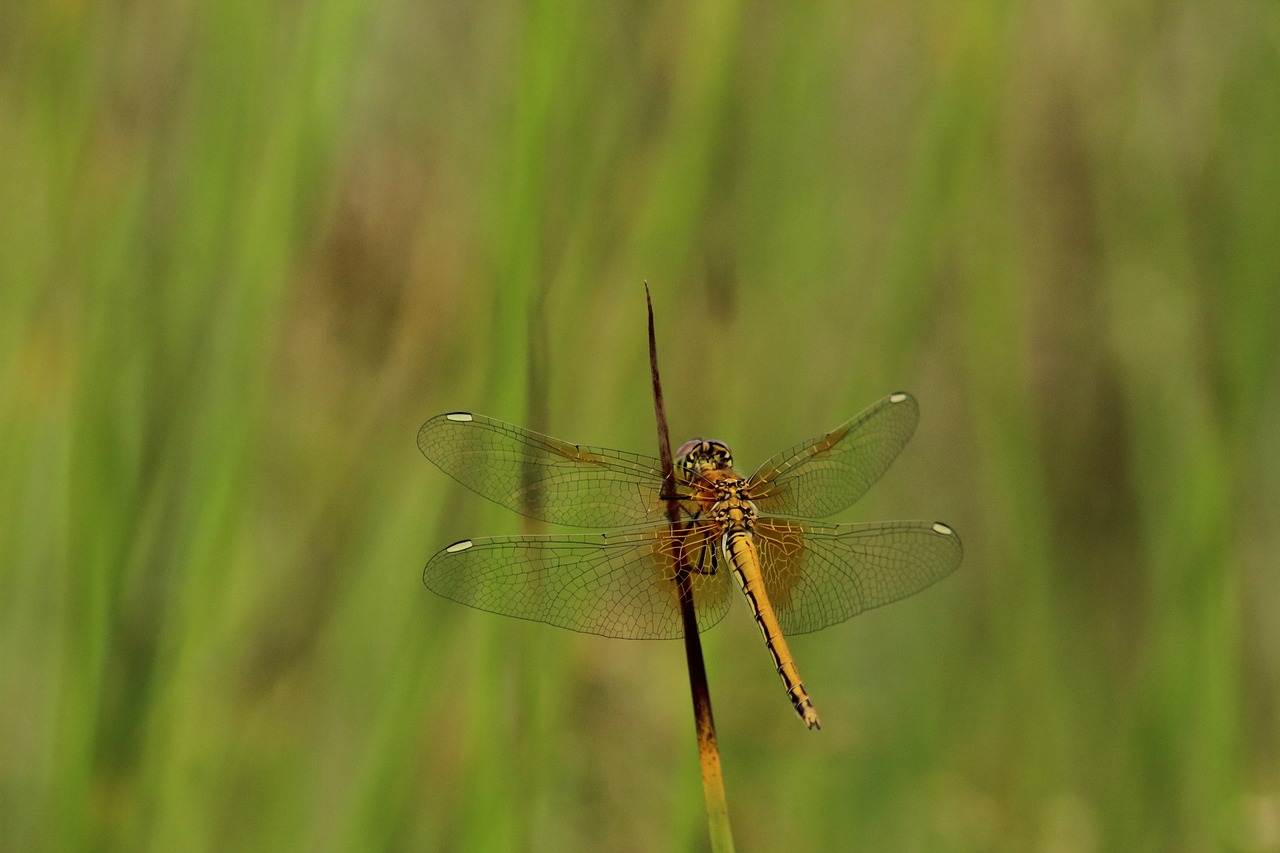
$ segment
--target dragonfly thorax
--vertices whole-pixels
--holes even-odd
[[[740,489],[724,492],[721,497],[712,504],[710,514],[712,518],[726,532],[733,530],[745,530],[749,531],[753,528],[756,518],[756,509],[754,503],[744,498]]]
[[[704,476],[711,470],[728,470],[732,468],[732,456],[729,447],[724,443],[716,440],[700,439],[693,439],[682,445],[677,452],[677,465],[691,479]]]
[[[723,532],[737,530],[751,531],[758,511],[748,495],[747,482],[729,470],[713,470],[707,472],[695,485],[695,498],[702,507],[703,515],[722,527]]]

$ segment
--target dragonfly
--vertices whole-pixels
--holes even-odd
[[[508,536],[459,540],[433,555],[423,571],[424,585],[441,596],[481,610],[608,637],[632,639],[674,639],[684,636],[680,588],[691,590],[699,632],[714,626],[728,613],[737,585],[745,599],[794,708],[808,729],[820,729],[820,721],[788,647],[786,637],[816,631],[919,592],[954,571],[962,560],[962,544],[953,528],[941,522],[915,521],[828,524],[817,521],[850,507],[884,473],[914,433],[920,413],[914,396],[900,392],[888,395],[837,428],[776,454],[745,479],[734,472],[731,449],[722,441],[697,438],[682,444],[675,457],[675,494],[665,494],[662,462],[650,456],[563,441],[472,412],[454,412],[430,418],[419,430],[417,444],[426,458],[467,488],[508,509],[556,525],[617,529],[596,533]],[[667,514],[669,501],[679,501],[674,521]]]

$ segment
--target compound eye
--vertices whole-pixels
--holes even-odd
[[[679,447],[675,454],[677,459],[688,457],[689,455],[703,443],[703,439],[698,438],[687,441]]]
[[[730,451],[727,445],[722,442],[714,440],[710,440],[705,443],[705,453],[708,459],[718,468],[724,469],[732,466],[732,459]]]

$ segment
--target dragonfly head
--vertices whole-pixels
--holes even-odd
[[[683,444],[677,452],[676,466],[691,478],[702,476],[709,470],[727,470],[732,468],[732,458],[730,448],[724,443],[716,440],[694,439]]]

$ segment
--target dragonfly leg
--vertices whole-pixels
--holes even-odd
[[[691,569],[692,574],[707,575],[713,575],[716,573],[717,553],[717,549],[712,543],[705,543],[700,550],[697,565]],[[708,560],[708,555],[710,555],[710,567],[707,566]]]

